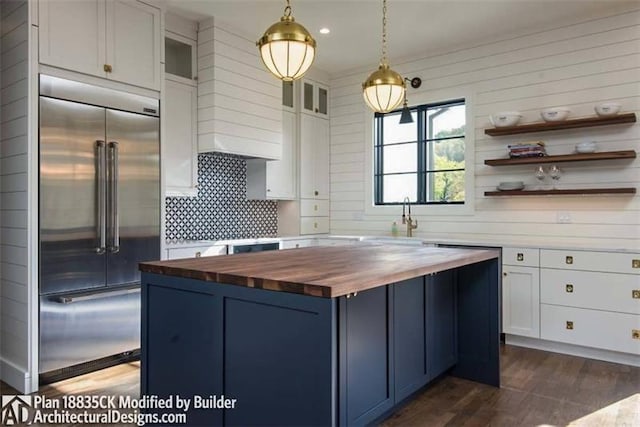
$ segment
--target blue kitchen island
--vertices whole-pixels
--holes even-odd
[[[213,257],[142,263],[142,293],[141,394],[165,397],[178,395],[193,401],[187,417],[189,425],[356,426],[379,421],[421,389],[445,373],[499,387],[499,251],[491,250],[363,244],[338,247],[317,247]],[[224,406],[222,397],[236,400]],[[196,399],[200,408],[192,407]]]

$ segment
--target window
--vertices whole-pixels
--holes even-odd
[[[399,204],[407,197],[415,204],[465,204],[465,103],[464,98],[443,103],[421,105],[410,109],[414,123],[399,124],[400,111],[383,114],[376,114],[374,118],[374,199],[376,205]]]

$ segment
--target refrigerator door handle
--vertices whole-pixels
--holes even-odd
[[[106,227],[106,210],[105,206],[106,198],[106,182],[105,159],[105,141],[101,140],[97,140],[95,143],[96,147],[96,167],[98,188],[97,199],[97,235],[99,242],[99,246],[95,248],[96,254],[103,255],[106,251],[106,235],[105,231]]]
[[[119,224],[118,188],[119,162],[118,141],[109,141],[110,159],[110,203],[110,218],[111,240],[109,251],[112,253],[118,253],[120,249]]]

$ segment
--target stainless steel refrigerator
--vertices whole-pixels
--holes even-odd
[[[159,116],[158,100],[49,76],[40,75],[39,195],[40,251],[39,262],[40,322],[39,370],[41,382],[48,382],[86,372],[135,357],[140,345],[140,299],[138,262],[160,259],[160,217]]]

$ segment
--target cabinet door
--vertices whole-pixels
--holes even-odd
[[[315,159],[314,180],[315,184],[314,197],[317,199],[329,200],[330,172],[330,158],[329,121],[321,119],[315,119],[315,139],[314,143],[315,155]]]
[[[106,22],[107,34],[106,52],[107,62],[112,66],[112,70],[107,76],[111,79],[138,86],[156,90],[160,90],[160,56],[162,39],[160,32],[160,10],[142,3],[128,0],[109,0],[107,4],[107,18]]]
[[[301,112],[306,113],[320,117],[327,118],[329,109],[328,106],[328,87],[310,80],[302,80],[301,85]]]
[[[540,336],[540,312],[539,269],[532,267],[523,267],[504,265],[503,270],[502,293],[503,321],[503,333],[539,338]]]
[[[105,23],[106,5],[104,0],[61,0],[57,1],[42,1],[38,2],[39,10],[39,59],[41,63],[96,76],[105,77],[104,65],[106,56],[105,47]]]
[[[427,342],[426,340],[428,379],[430,380],[442,374],[457,363],[457,301],[456,297],[457,293],[455,270],[447,270],[432,276],[427,276],[425,286],[426,290],[425,295]]]
[[[268,161],[266,164],[266,184],[267,198],[272,199],[294,199],[296,195],[296,161],[295,137],[296,131],[296,117],[294,113],[287,112],[283,112],[282,149],[282,159],[274,161]]]
[[[168,195],[197,196],[197,121],[197,87],[166,80],[165,111],[163,115],[165,122],[164,155],[163,160],[164,164],[166,192]]]
[[[329,125],[328,121],[308,115],[300,114],[300,198],[321,199],[325,200],[329,199]]]
[[[393,284],[394,323],[393,327],[394,339],[394,352],[395,402],[399,402],[427,383],[427,371],[425,317],[425,293],[424,276]]]
[[[340,359],[339,363],[340,387],[340,425],[348,426],[367,425],[392,407],[394,403],[393,377],[393,352],[390,346],[390,319],[393,315],[390,305],[390,286],[383,286],[362,292],[351,298],[341,297],[339,301],[339,337]]]

